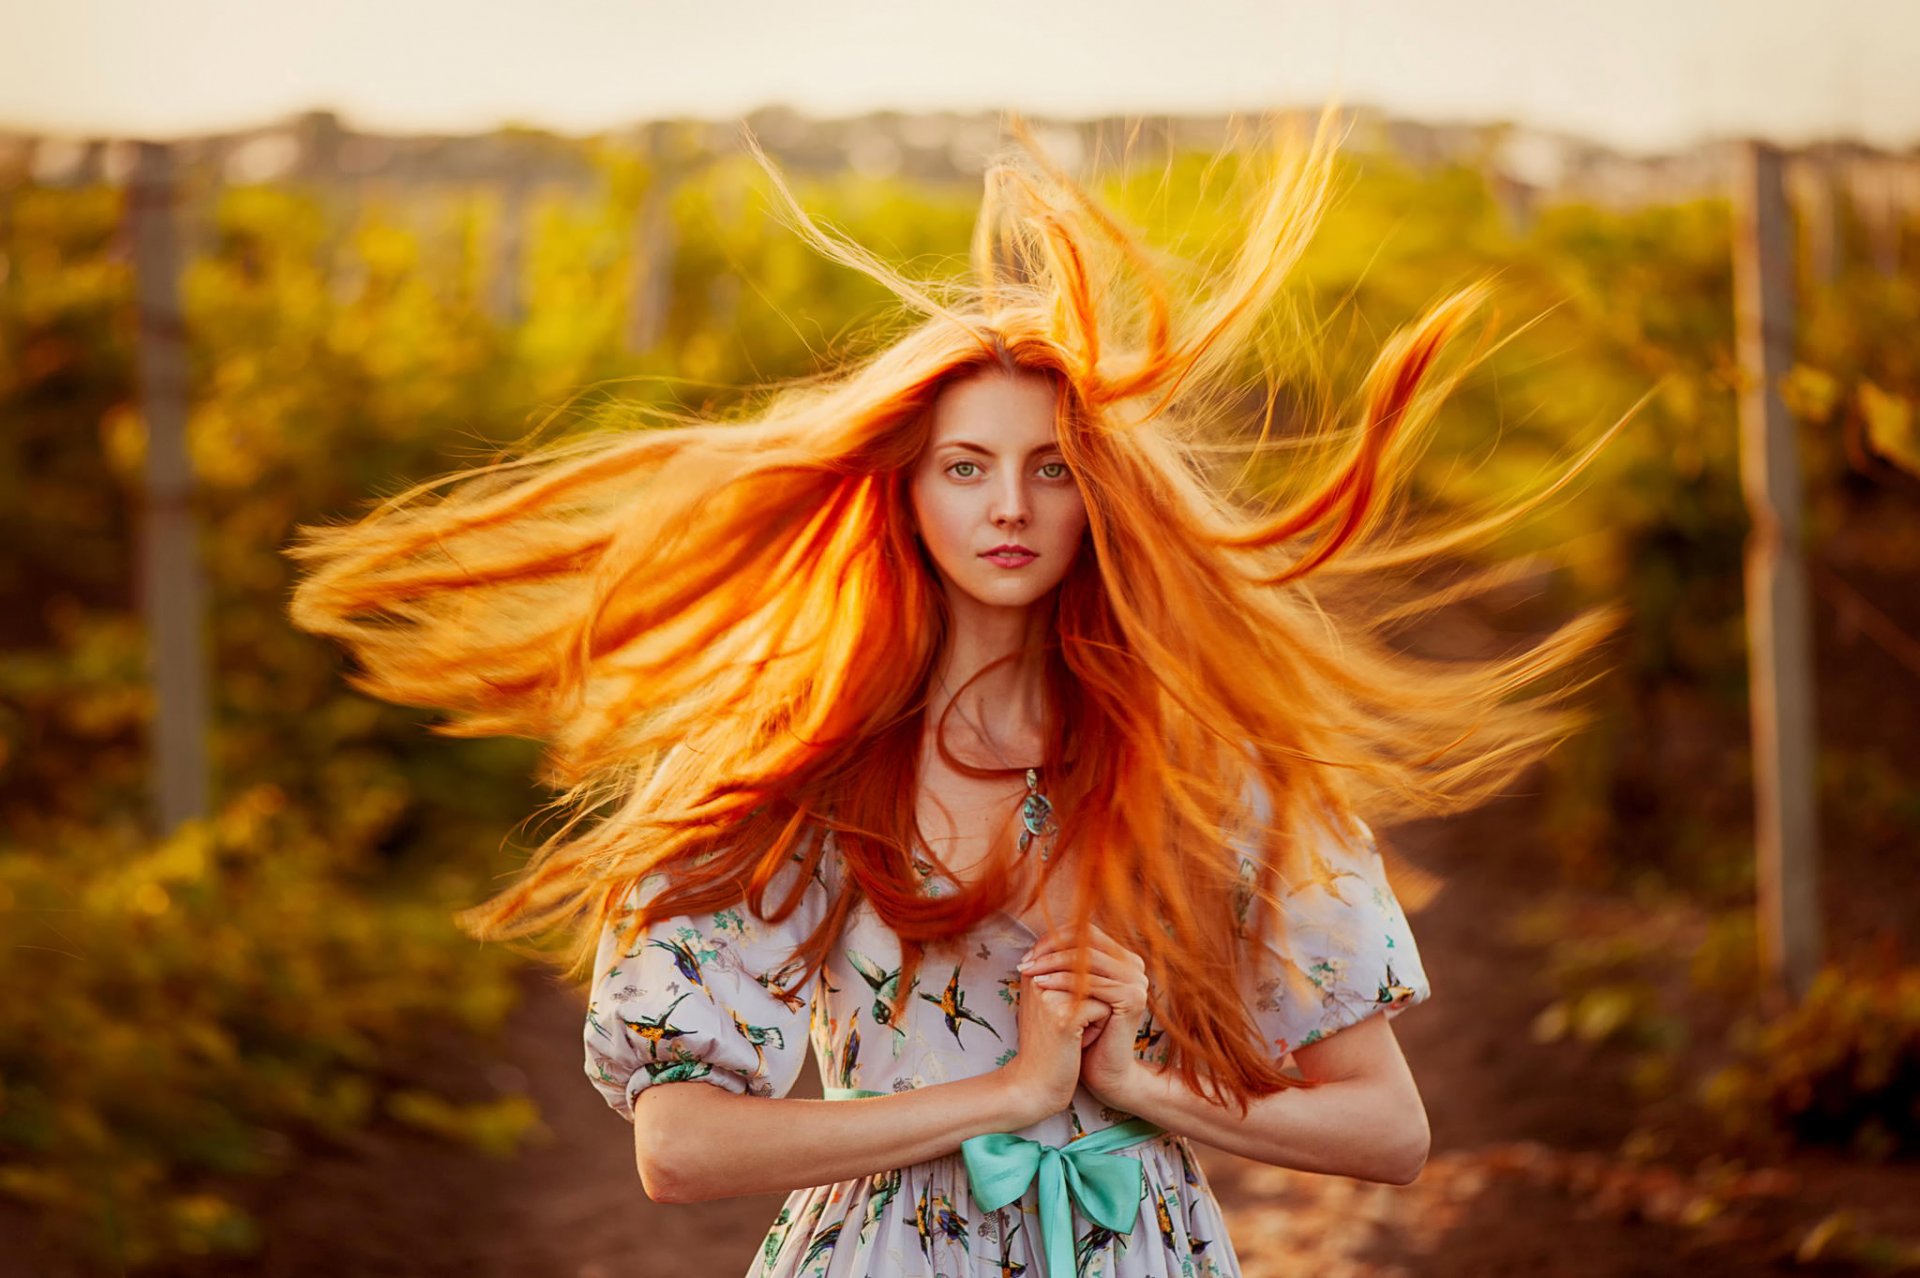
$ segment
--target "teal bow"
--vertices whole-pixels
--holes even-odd
[[[1018,1200],[1038,1175],[1040,1219],[1046,1278],[1071,1278],[1075,1273],[1072,1219],[1074,1204],[1092,1221],[1117,1234],[1130,1235],[1143,1197],[1143,1171],[1140,1160],[1118,1156],[1114,1151],[1136,1145],[1164,1133],[1164,1129],[1147,1119],[1135,1117],[1056,1147],[1010,1133],[987,1133],[962,1141],[960,1148],[967,1168],[972,1196],[977,1206],[991,1212]],[[826,1099],[839,1101],[886,1094],[857,1088],[825,1087]]]
[[[1140,1161],[1113,1152],[1161,1135],[1164,1130],[1146,1119],[1134,1118],[1056,1147],[1010,1133],[991,1133],[969,1138],[960,1144],[976,1205],[987,1211],[996,1210],[1020,1198],[1038,1176],[1041,1233],[1048,1278],[1070,1278],[1075,1272],[1072,1215],[1075,1204],[1088,1219],[1122,1236],[1131,1234],[1143,1194],[1143,1170]]]

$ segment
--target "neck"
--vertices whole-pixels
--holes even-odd
[[[949,589],[953,627],[936,667],[928,704],[927,730],[931,733],[964,683],[989,664],[1009,655],[1013,658],[981,676],[960,697],[952,712],[950,742],[978,739],[988,766],[1026,766],[1038,763],[1043,741],[1045,694],[1043,658],[1036,645],[1029,649],[1029,641],[1038,639],[1052,601],[1047,600],[1016,608],[990,606]]]

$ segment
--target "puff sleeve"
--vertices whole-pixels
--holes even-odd
[[[1245,967],[1245,991],[1256,1024],[1268,1045],[1280,1056],[1330,1035],[1378,1012],[1391,1017],[1430,997],[1430,985],[1406,915],[1387,878],[1384,861],[1370,827],[1355,817],[1352,829],[1341,831],[1330,814],[1309,823],[1306,831],[1333,874],[1325,882],[1281,883],[1281,934],[1270,939]],[[1255,862],[1242,855],[1242,877],[1251,884]]]
[[[816,869],[799,907],[778,925],[759,921],[744,902],[727,909],[655,920],[629,947],[623,944],[623,919],[665,886],[664,874],[651,875],[630,889],[624,907],[601,931],[583,1032],[586,1076],[612,1107],[631,1123],[638,1093],[657,1083],[699,1080],[739,1094],[783,1097],[796,1081],[808,1046],[816,976],[803,987],[797,984],[805,962],[793,953],[825,914],[828,885]],[[791,888],[790,878],[777,877],[764,899],[779,902]],[[803,873],[797,859],[786,873]]]

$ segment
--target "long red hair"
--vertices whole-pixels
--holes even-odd
[[[1292,443],[1292,499],[1250,498],[1239,478],[1279,445],[1241,409],[1247,353],[1272,347],[1276,298],[1330,200],[1335,113],[1330,105],[1307,140],[1288,130],[1265,156],[1244,238],[1214,277],[1151,250],[1048,157],[1016,116],[1012,146],[989,169],[966,283],[916,283],[808,217],[755,145],[800,234],[819,250],[885,284],[922,318],[878,353],[765,397],[744,419],[690,419],[578,436],[410,489],[350,524],[305,527],[287,553],[309,565],[290,602],[295,624],[342,642],[358,661],[350,681],[381,699],[445,710],[444,735],[522,735],[548,743],[541,770],[568,816],[507,890],[461,916],[474,935],[503,940],[576,928],[575,973],[637,879],[665,869],[669,886],[627,925],[740,904],[775,922],[790,915],[835,831],[845,889],[799,951],[814,973],[858,899],[867,899],[903,941],[906,989],[925,943],[962,932],[1011,901],[1012,819],[971,889],[928,896],[913,861],[936,856],[915,827],[915,773],[930,683],[949,623],[942,591],[910,532],[906,478],[928,440],[933,400],[954,381],[994,367],[1050,378],[1057,389],[1057,435],[1088,506],[1087,545],[1047,603],[1045,771],[1064,832],[1046,872],[1072,876],[1075,924],[1091,919],[1146,956],[1172,1063],[1191,1085],[1243,1102],[1290,1084],[1237,994],[1240,908],[1255,943],[1278,938],[1280,875],[1295,883],[1330,873],[1298,831],[1329,814],[1380,822],[1459,811],[1485,801],[1579,723],[1571,669],[1619,619],[1611,607],[1583,612],[1525,651],[1491,661],[1443,663],[1409,657],[1387,643],[1380,572],[1429,560],[1519,517],[1572,478],[1619,424],[1547,490],[1483,517],[1387,539],[1388,499],[1447,392],[1486,352],[1443,370],[1439,357],[1491,291],[1485,279],[1459,289],[1389,338],[1366,376],[1351,431],[1330,420]],[[1398,597],[1393,623],[1459,596],[1458,586]],[[790,859],[805,864],[786,899],[765,899]],[[1232,848],[1254,855],[1259,877],[1247,885]],[[1249,786],[1265,792],[1267,821],[1251,819]]]

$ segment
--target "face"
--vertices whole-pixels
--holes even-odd
[[[935,403],[930,440],[911,477],[910,494],[918,530],[948,589],[993,607],[1021,607],[1033,603],[1063,579],[1079,547],[1087,521],[1082,495],[1056,444],[1056,392],[1051,382],[1035,374],[1012,374],[996,369],[947,385]]]

